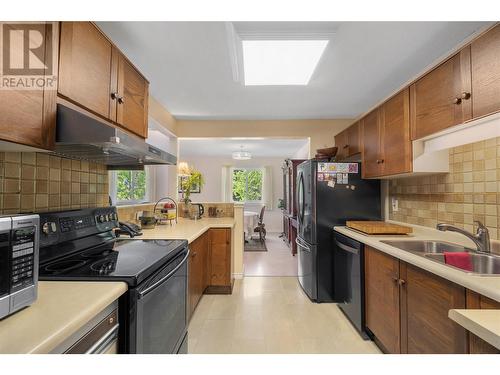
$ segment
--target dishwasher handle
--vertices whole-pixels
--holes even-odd
[[[346,251],[353,254],[358,255],[360,250],[359,248],[352,247],[342,243],[335,239],[335,243],[339,249]]]

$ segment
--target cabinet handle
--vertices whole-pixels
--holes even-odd
[[[119,104],[123,104],[124,102],[124,97],[118,97],[118,102]]]
[[[399,286],[402,286],[406,283],[405,280],[401,279],[399,279],[398,282]]]
[[[110,94],[112,100],[115,100],[119,98],[116,92],[111,92],[111,96]]]
[[[456,97],[453,102],[453,104],[458,105],[460,105],[462,101],[462,99],[458,97]]]
[[[468,100],[470,99],[471,95],[471,93],[467,92],[463,92],[461,96],[461,99]]]
[[[394,283],[399,283],[399,279],[398,278],[393,276],[392,279]]]
[[[378,164],[380,164],[384,163],[384,159],[377,159],[376,162]]]
[[[197,254],[197,252],[193,252],[192,255],[192,257],[195,257]]]
[[[344,145],[343,148],[345,149],[349,147],[349,145]]]

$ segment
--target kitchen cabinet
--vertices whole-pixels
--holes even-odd
[[[93,113],[98,115],[143,138],[147,137],[148,95],[149,83],[140,73],[98,28],[92,22],[62,22],[59,61],[59,85],[58,94],[62,97]]]
[[[381,106],[381,142],[381,154],[378,160],[382,160],[381,164],[381,174],[385,176],[411,172],[412,170],[412,145],[410,133],[409,112],[409,89],[405,89],[387,101]]]
[[[62,22],[61,27],[59,79],[58,93],[66,98],[87,109],[110,120],[115,120],[115,114],[112,110],[112,100],[111,96],[112,90],[111,68],[113,47],[111,43],[92,22]]]
[[[361,152],[360,141],[360,122],[358,121],[347,128],[335,136],[335,145],[338,147],[336,159],[340,161]]]
[[[500,303],[481,295],[467,289],[466,300],[466,309],[500,309]],[[469,352],[472,354],[500,354],[500,350],[491,345],[477,336],[470,332],[469,333]]]
[[[365,289],[366,327],[373,333],[375,340],[387,353],[467,353],[467,334],[465,330],[448,318],[448,310],[465,307],[465,288],[428,272],[399,260],[366,245],[365,250]]]
[[[412,354],[467,354],[467,333],[465,329],[450,319],[448,315],[450,309],[456,309],[465,308],[465,288],[426,271],[400,261],[401,299],[401,352]]]
[[[148,90],[149,84],[144,78],[126,59],[123,55],[119,54],[118,59],[118,78],[117,87],[118,93],[116,118],[117,123],[136,134],[144,138],[147,138],[148,118]]]
[[[189,269],[188,294],[188,300],[189,308],[188,306],[189,316],[191,316],[196,308],[207,286],[207,260],[209,251],[208,242],[208,233],[206,232],[190,244]]]
[[[472,103],[473,117],[476,118],[500,111],[500,25],[498,25],[471,43],[471,49],[472,90]]]
[[[208,230],[209,240],[209,258],[209,285],[207,289],[207,293],[224,293],[231,294],[233,282],[231,272],[231,229],[221,228],[216,228]]]
[[[409,90],[405,89],[388,100],[362,120],[363,132],[362,146],[363,154],[362,158],[363,162],[363,177],[379,177],[411,172],[412,170],[412,146],[410,136],[409,113]]]
[[[392,257],[374,249],[366,246],[364,251],[365,261],[365,313],[366,325],[375,336],[377,342],[387,353],[400,353],[400,315],[399,300],[400,302],[398,279],[399,281],[399,261]]]
[[[471,49],[468,45],[458,53],[425,75],[410,86],[410,117],[412,136],[412,140],[421,138],[472,119],[471,82]]]
[[[57,92],[55,84],[54,87],[35,90],[16,89],[8,89],[0,90],[0,140],[12,142],[41,149],[53,150],[55,138],[56,114],[56,98]],[[45,28],[41,31],[46,40],[53,35],[52,39],[56,44],[52,47],[57,49],[58,41],[58,23],[55,22],[51,23],[46,23]],[[14,44],[10,46],[12,54],[17,55],[23,54],[23,45],[19,44]],[[43,55],[43,63],[48,64],[49,58],[51,51],[48,47],[50,43],[46,43],[46,48]],[[56,76],[58,63],[56,59],[52,59],[52,70]],[[52,27],[52,33],[49,33],[49,27]],[[47,74],[46,78],[50,78]]]
[[[380,109],[378,108],[364,117],[361,121],[362,125],[362,174],[363,178],[377,177],[382,174],[382,166],[383,160],[382,155],[381,140]]]

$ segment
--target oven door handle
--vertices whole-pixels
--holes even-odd
[[[104,352],[107,347],[114,341],[116,340],[118,333],[117,334],[119,326],[120,325],[116,324],[91,347],[84,353],[87,354],[100,354]]]
[[[335,239],[335,243],[340,249],[353,254],[358,255],[360,250],[355,248],[344,244]]]
[[[138,299],[142,298],[152,291],[158,286],[164,282],[168,279],[185,263],[188,258],[190,253],[189,248],[186,254],[182,260],[173,270],[156,282],[138,294]]]

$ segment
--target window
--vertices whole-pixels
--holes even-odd
[[[119,170],[110,172],[110,196],[115,204],[122,204],[147,202],[150,198],[151,177],[152,173],[147,169],[143,170]]]
[[[236,202],[261,202],[263,198],[263,169],[232,168],[232,200]]]

